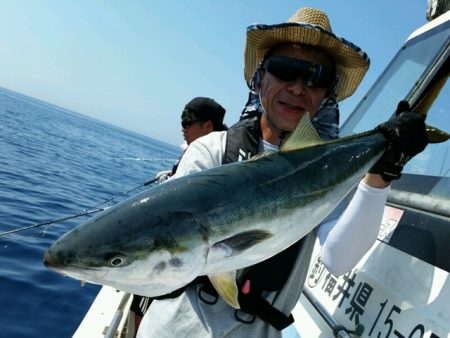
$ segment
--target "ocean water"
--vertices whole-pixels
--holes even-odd
[[[140,186],[161,170],[170,169],[179,154],[179,148],[89,118],[4,89],[0,89],[0,232],[54,220],[66,216],[77,214],[114,196],[118,196],[114,203],[129,196],[121,193]],[[85,216],[0,237],[0,338],[33,337],[58,338],[71,337],[99,290],[99,286],[86,284],[83,288],[80,282],[60,275],[44,267],[42,261],[45,250],[61,235],[89,216]],[[133,192],[141,192],[144,187]]]

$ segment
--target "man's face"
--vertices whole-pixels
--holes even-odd
[[[182,126],[182,130],[183,136],[185,140],[188,145],[195,140],[200,137],[206,135],[212,131],[212,122],[210,121],[202,122],[201,120],[185,126]]]
[[[316,114],[322,101],[325,97],[327,92],[327,88],[307,87],[300,77],[292,81],[286,81],[278,78],[269,72],[263,71],[260,90],[262,105],[276,127],[283,130],[292,131],[306,112],[310,113],[311,118]],[[325,65],[331,68],[331,63],[325,53],[319,50],[306,48],[299,46],[291,45],[279,46],[273,53],[272,56],[283,56]]]

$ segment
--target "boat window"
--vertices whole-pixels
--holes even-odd
[[[393,182],[391,191],[388,198],[387,204],[405,211],[390,239],[389,245],[446,271],[450,272],[450,260],[448,256],[448,244],[450,240],[450,140],[440,143],[429,144],[426,149],[415,157],[405,166],[401,179]],[[441,90],[436,90],[430,96],[434,100],[429,100],[426,105],[428,109],[427,124],[434,126],[450,133],[450,81],[446,81],[448,77],[448,70],[444,69]],[[449,64],[448,60],[444,66]]]
[[[446,271],[450,273],[450,259],[448,255],[448,245],[450,238],[450,140],[440,143],[429,144],[425,150],[410,161],[405,167],[401,179],[393,182],[391,191],[388,198],[388,204],[405,211],[390,239],[389,245]],[[425,105],[427,109],[427,124],[450,133],[450,85],[448,79],[449,59],[438,72],[442,77],[439,81],[442,85],[435,85],[430,92],[429,99]]]
[[[432,67],[436,68],[437,60],[441,59],[440,71],[433,69],[439,76],[443,84],[430,101],[428,109],[427,124],[433,126],[450,133],[450,81],[448,81],[449,61],[442,62],[442,58],[447,58],[449,53],[450,29],[450,21],[446,24],[438,27],[406,43],[363,101],[358,106],[345,123],[342,129],[342,135],[366,131],[389,119],[394,112],[398,102],[411,94],[417,84],[431,72]],[[450,140],[442,143],[429,144],[425,151],[418,155],[405,166],[404,173],[440,177],[450,177]],[[445,189],[441,183],[437,183],[433,193],[443,196],[450,197],[450,192],[441,192]]]
[[[372,129],[377,125],[389,119],[395,111],[398,102],[406,97],[417,84],[429,67],[437,57],[448,45],[450,38],[450,22],[449,22],[413,39],[405,44],[382,75],[380,77],[364,99],[359,104],[342,126],[341,133],[343,136]]]
[[[433,176],[446,177],[450,177],[450,141],[439,143],[429,144],[426,149],[406,165],[404,171],[408,173]],[[429,108],[426,122],[428,125],[433,126],[450,133],[450,81],[446,81],[438,96],[434,100],[430,108]]]
[[[341,130],[342,135],[366,131],[387,120],[392,116],[399,101],[410,97],[412,102],[416,100],[426,104],[416,104],[414,110],[427,112],[427,123],[450,134],[450,81],[448,81],[449,68],[450,21],[420,35],[406,43],[360,104],[345,122]],[[380,240],[410,255],[444,270],[450,272],[450,258],[448,254],[448,244],[450,240],[450,139],[444,142],[429,144],[426,149],[415,157],[405,166],[401,179],[394,181],[387,202],[388,208],[392,208],[401,213],[388,237]],[[428,85],[425,92],[433,94],[418,97],[424,85]],[[430,90],[430,88],[439,88],[439,90]],[[443,86],[436,86],[439,82]]]

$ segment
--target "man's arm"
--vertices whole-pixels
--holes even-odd
[[[336,276],[341,275],[351,270],[362,257],[370,248],[376,240],[381,222],[385,204],[390,187],[382,189],[372,187],[361,181],[351,201],[339,219],[320,225],[317,230],[317,234],[322,245],[321,252],[322,261],[327,269]]]
[[[369,171],[360,184],[350,204],[336,223],[329,223],[321,225],[317,231],[318,236],[323,244],[322,251],[322,260],[329,271],[336,275],[345,273],[354,267],[354,266],[370,248],[376,240],[381,222],[385,204],[389,190],[390,182],[401,177],[401,173],[406,162],[426,148],[428,142],[424,118],[410,110],[409,104],[405,101],[401,101],[393,118],[376,128],[385,136],[388,142],[387,150]]]

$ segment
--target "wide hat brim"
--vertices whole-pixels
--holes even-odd
[[[334,59],[338,81],[335,87],[336,96],[339,101],[353,94],[359,85],[368,69],[370,61],[366,53],[355,45],[331,32],[331,26],[328,30],[316,25],[306,22],[289,22],[275,25],[264,25],[258,24],[247,27],[247,37],[245,51],[245,59],[244,76],[249,87],[251,87],[253,77],[263,61],[265,56],[270,49],[277,45],[289,43],[305,44],[317,47],[327,52]],[[301,9],[298,13],[303,10],[315,11],[324,15],[328,24],[328,19],[325,14],[317,10],[311,9]]]

